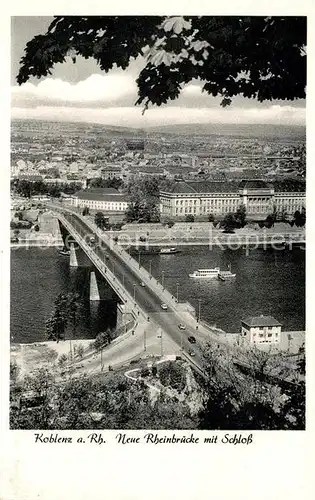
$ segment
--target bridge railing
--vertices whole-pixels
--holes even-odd
[[[165,303],[172,308],[177,309],[177,302],[176,297],[171,294],[167,289],[142,266],[137,263],[136,261],[126,250],[100,229],[96,227],[94,223],[80,214],[65,207],[55,207],[61,214],[66,211],[67,212],[74,215],[84,222],[91,230],[94,233],[109,246],[110,250],[112,251],[144,282],[161,298],[161,302]],[[183,311],[183,303],[181,303],[179,310]],[[187,311],[192,308],[187,305]]]
[[[102,240],[106,242],[111,250],[144,282],[161,298],[161,302],[163,302],[173,308],[177,308],[177,302],[176,297],[169,292],[161,282],[154,277],[142,266],[121,246],[100,229],[96,228],[94,224],[89,221],[88,225]],[[187,310],[189,309],[187,306]]]

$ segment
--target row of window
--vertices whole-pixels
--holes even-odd
[[[240,203],[240,199],[207,199],[205,200],[200,200],[200,205],[221,205],[219,204],[226,205],[236,205]],[[188,205],[192,206],[193,205],[197,205],[197,200],[176,200],[175,203],[177,205]],[[161,200],[164,205],[170,206],[171,204],[169,200]]]
[[[124,202],[103,202],[86,200],[82,203],[80,203],[81,208],[82,207],[86,206],[91,208],[106,209],[113,209],[124,210],[126,207],[128,205]]]
[[[278,337],[279,334],[277,333],[273,333],[275,334],[271,333],[265,334],[266,333],[260,333],[258,334],[257,332],[257,337],[258,335],[260,339],[261,338],[262,338],[266,336],[266,334],[269,339],[270,338],[274,335],[276,337]],[[255,331],[253,334],[253,337],[255,337],[256,335]]]
[[[298,204],[299,205],[303,203],[305,201],[303,200],[289,199],[287,200],[276,200],[276,205],[285,205],[283,204],[290,206],[290,205],[294,205]]]

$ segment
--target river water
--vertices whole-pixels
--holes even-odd
[[[198,310],[198,299],[200,299],[201,318],[230,333],[239,331],[241,319],[249,315],[271,314],[282,323],[284,331],[305,329],[305,251],[298,248],[291,250],[253,249],[247,252],[243,249],[235,250],[210,249],[200,246],[182,247],[182,252],[174,255],[141,255],[141,262],[149,271],[150,265],[154,276],[162,279],[163,274],[166,288],[175,295],[178,287],[180,301],[189,301]],[[88,297],[88,274],[92,268],[70,268],[68,258],[59,255],[55,249],[19,249],[11,251],[11,341],[16,342],[33,342],[45,340],[45,321],[53,310],[53,301],[59,292],[78,291],[82,298],[82,305],[77,332],[77,338],[94,338],[96,334],[108,327],[114,327],[116,322],[116,297],[104,280],[98,277],[102,301],[90,304]],[[229,265],[236,274],[235,280],[223,282],[216,280],[201,280],[189,278],[188,274],[199,268],[210,268],[218,266],[222,269],[227,269]]]

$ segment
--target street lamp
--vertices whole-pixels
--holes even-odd
[[[164,289],[164,277],[165,271],[162,271],[162,285]]]
[[[103,365],[102,352],[103,350],[101,346],[100,353],[100,357],[101,371],[103,371]]]
[[[198,299],[198,322],[200,322],[201,312],[201,299]]]
[[[133,287],[133,299],[135,302],[135,293],[136,289],[136,285],[134,282]]]
[[[161,358],[163,355],[163,334],[161,329],[161,337],[160,335],[161,342],[160,346],[161,348]]]
[[[176,286],[176,298],[178,304],[179,298],[179,284],[177,281]]]
[[[140,251],[139,249],[138,254],[138,259],[139,269],[141,267],[140,260],[140,255],[141,257]]]
[[[149,274],[152,275],[152,260],[149,260]]]

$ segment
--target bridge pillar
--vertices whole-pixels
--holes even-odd
[[[96,276],[94,271],[93,270],[90,274],[90,301],[99,301],[100,299],[100,297],[97,283]]]
[[[71,243],[70,246],[70,267],[78,267],[78,262],[75,248],[73,243]]]

